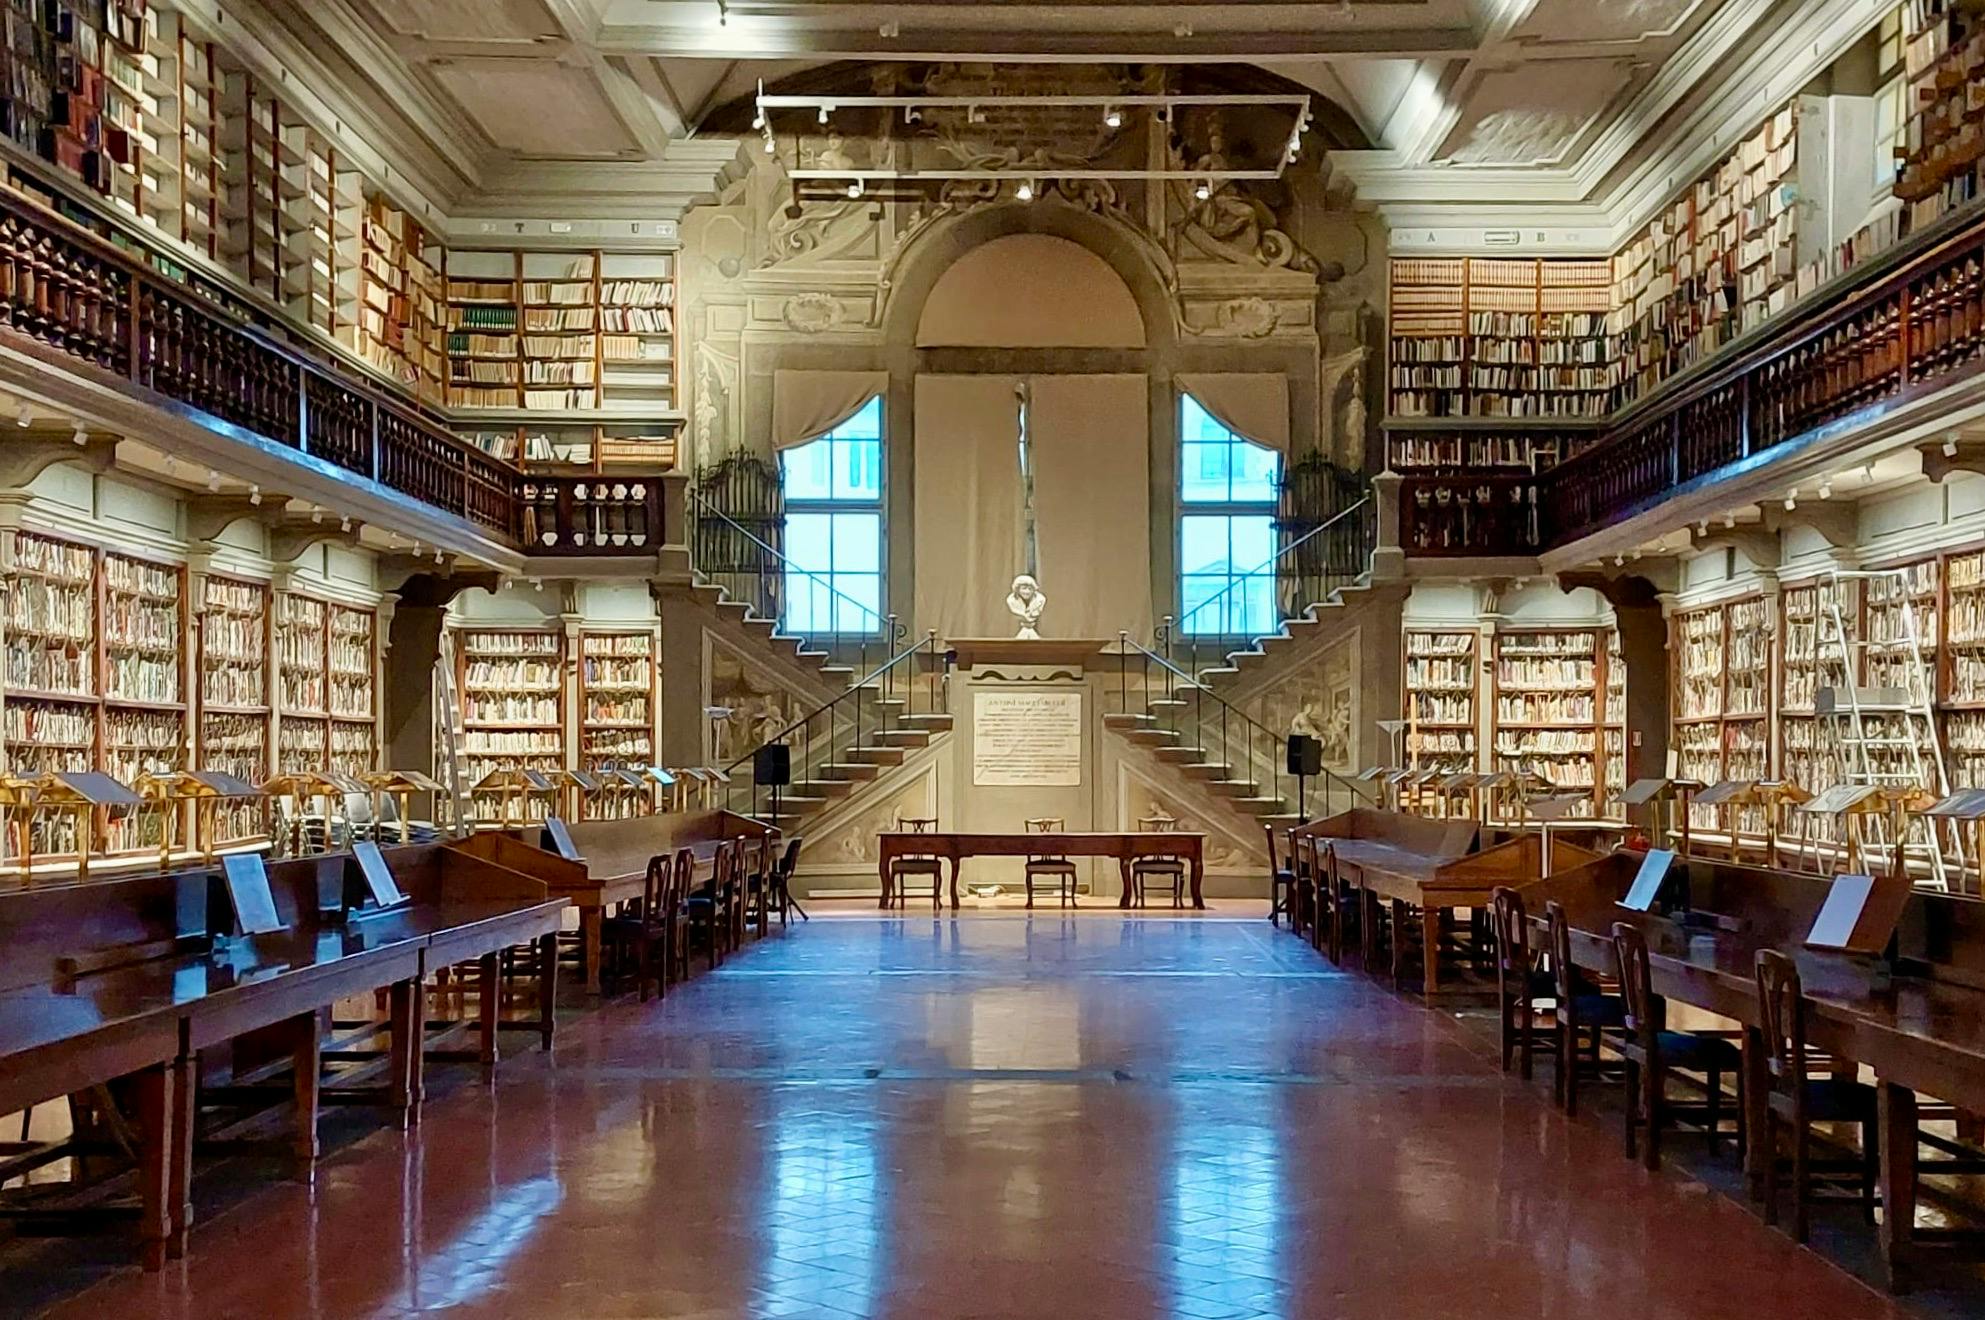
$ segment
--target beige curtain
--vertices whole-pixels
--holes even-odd
[[[772,440],[774,451],[803,444],[831,431],[858,413],[869,401],[888,390],[887,372],[779,370],[774,372]]]
[[[1040,627],[1043,637],[1114,639],[1121,629],[1140,641],[1149,638],[1152,621],[1149,501],[1149,430],[1147,377],[1140,375],[1055,376],[1032,377],[1031,437],[1036,461],[1035,502],[1040,580],[1050,601]]]
[[[1217,421],[1240,436],[1286,454],[1290,443],[1290,409],[1287,376],[1279,373],[1180,373],[1174,378],[1179,389],[1199,402]]]
[[[1022,571],[1021,496],[1019,483],[1017,377],[918,375],[915,389],[914,532],[915,627],[936,630],[941,639],[1011,636],[1016,626],[1003,605],[1013,576]]]

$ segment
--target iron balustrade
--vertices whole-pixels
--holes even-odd
[[[1216,622],[1236,613],[1247,617],[1246,589],[1266,583],[1274,596],[1277,626],[1328,600],[1336,590],[1356,582],[1368,569],[1377,538],[1376,505],[1368,494],[1279,548],[1272,557],[1237,577],[1215,595],[1174,619],[1168,616],[1155,637],[1167,659],[1196,675],[1210,664],[1222,663],[1237,644],[1252,646],[1262,635],[1225,627]]]
[[[1350,807],[1365,795],[1355,783],[1327,769],[1312,777],[1304,801],[1293,801],[1296,777],[1286,772],[1287,734],[1270,730],[1166,658],[1119,633],[1119,713],[1140,718],[1140,728],[1170,736],[1164,744],[1194,752],[1200,759],[1191,764],[1224,772],[1229,784],[1244,783],[1253,790],[1250,796],[1283,804],[1281,813],[1311,818],[1309,807],[1319,787],[1323,796],[1321,815]]]
[[[935,631],[900,649],[852,683],[848,689],[779,729],[758,745],[783,744],[789,748],[793,784],[779,795],[802,795],[810,784],[844,777],[843,766],[881,763],[861,760],[878,749],[906,745],[891,740],[899,733],[926,729],[928,717],[948,714],[948,693],[951,653],[939,647]],[[726,808],[759,817],[774,800],[773,789],[756,782],[755,748],[725,766],[730,779],[726,791]],[[890,615],[889,626],[896,631],[896,620]]]
[[[747,605],[755,616],[775,622],[782,632],[805,640],[805,649],[824,650],[838,661],[852,662],[857,674],[867,669],[872,653],[894,647],[905,633],[895,614],[885,614],[844,594],[826,578],[799,565],[708,500],[699,490],[690,492],[691,542],[698,547],[695,568],[704,579],[724,589],[728,596]],[[824,628],[813,626],[811,621],[825,617],[830,625]]]

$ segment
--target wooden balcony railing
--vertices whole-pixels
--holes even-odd
[[[468,521],[501,542],[540,555],[643,555],[661,545],[663,507],[659,475],[539,478],[455,438],[444,422],[378,388],[335,361],[301,350],[226,291],[171,280],[124,248],[17,195],[0,190],[0,341],[12,335],[70,356],[84,369],[96,369]]]
[[[1542,476],[1404,475],[1399,485],[1401,547],[1411,556],[1529,555],[1574,541],[1658,505],[1678,492],[1719,480],[1737,467],[1795,453],[1825,429],[1862,423],[1979,371],[1985,358],[1985,214],[1953,219],[1847,277],[1831,295],[1812,298],[1760,335],[1617,416],[1596,441]]]

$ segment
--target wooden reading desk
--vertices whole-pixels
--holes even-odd
[[[588,993],[600,994],[603,921],[610,908],[643,897],[647,866],[655,855],[672,857],[681,847],[691,847],[700,869],[709,869],[720,846],[741,835],[755,840],[772,830],[765,822],[724,810],[699,810],[604,821],[568,822],[567,830],[581,857],[575,862],[544,851],[543,828],[536,825],[510,831],[476,834],[461,844],[467,850],[503,865],[517,865],[519,858],[535,854],[542,859],[533,873],[545,882],[549,894],[569,900],[579,913],[585,984]]]
[[[893,863],[901,857],[937,857],[948,861],[951,908],[958,909],[960,861],[972,856],[1003,856],[1106,857],[1118,860],[1122,883],[1119,907],[1128,908],[1131,901],[1131,863],[1144,857],[1178,857],[1188,864],[1192,908],[1203,909],[1203,834],[1174,832],[922,833],[880,832],[878,869],[882,890],[881,907],[887,909],[893,901]]]
[[[1307,835],[1315,841],[1320,855],[1325,843],[1332,849],[1340,875],[1357,889],[1379,900],[1418,910],[1422,929],[1422,993],[1430,1000],[1443,993],[1438,956],[1443,925],[1456,909],[1486,909],[1495,887],[1520,884],[1542,874],[1541,839],[1535,831],[1493,831],[1472,820],[1430,818],[1372,808],[1355,808],[1292,830],[1291,837]],[[1553,859],[1591,859],[1595,854],[1567,841],[1562,832],[1552,833]],[[1404,932],[1394,929],[1394,961],[1399,966]]]
[[[204,869],[0,892],[0,940],[10,952],[0,963],[0,1113],[11,1111],[136,1077],[141,1244],[147,1269],[184,1252],[188,1226],[199,1051],[258,1033],[276,1032],[293,1062],[294,1154],[305,1169],[315,1159],[323,1053],[323,1012],[342,1000],[390,989],[389,1080],[380,1098],[417,1122],[426,1036],[424,981],[431,969],[474,958],[482,975],[480,1058],[496,1061],[497,953],[514,944],[538,941],[541,1016],[534,1028],[548,1046],[552,1036],[553,940],[564,905],[531,876],[438,844],[384,850],[383,858],[405,901],[386,908],[372,901],[351,853],[272,862],[265,868],[270,914],[281,928],[244,934],[240,912],[215,872]]]
[[[1877,1077],[1881,1119],[1880,1190],[1884,1211],[1878,1237],[1892,1284],[1906,1267],[1913,1236],[1918,1091],[1975,1112],[1985,1109],[1985,901],[1920,890],[1910,893],[1896,932],[1894,974],[1885,981],[1872,958],[1807,948],[1804,940],[1827,895],[1831,878],[1691,857],[1686,858],[1689,917],[1679,919],[1620,907],[1644,854],[1621,852],[1521,888],[1532,924],[1546,931],[1545,902],[1560,902],[1572,929],[1572,961],[1581,968],[1610,975],[1618,969],[1610,931],[1616,921],[1638,927],[1647,939],[1653,990],[1658,994],[1743,1024],[1749,1131],[1762,1133],[1766,1060],[1753,961],[1758,949],[1775,949],[1796,959],[1806,999],[1807,1038],[1814,1047],[1872,1068]],[[1752,1141],[1747,1159],[1754,1191],[1761,1183],[1760,1142]]]

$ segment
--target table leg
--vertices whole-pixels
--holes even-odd
[[[1911,1257],[1916,1203],[1918,1106],[1914,1091],[1878,1078],[1878,1106],[1880,1141],[1879,1190],[1882,1208],[1879,1242],[1887,1285],[1891,1291],[1904,1291]]]
[[[177,1259],[185,1255],[187,1237],[193,1218],[191,1195],[191,1170],[197,1108],[197,1056],[191,1054],[182,1035],[181,1051],[171,1068],[171,1116],[169,1170],[169,1189],[172,1223],[166,1246],[168,1258]]]
[[[314,1011],[291,1018],[293,1083],[296,1110],[293,1153],[297,1178],[307,1182],[312,1178],[319,1152],[318,1119],[322,1067],[320,1022]]]
[[[1444,909],[1430,904],[1422,908],[1423,970],[1423,997],[1429,1003],[1433,1002],[1439,991],[1438,961]]]
[[[604,909],[598,906],[587,906],[580,909],[581,938],[586,990],[589,995],[599,996],[602,992],[603,927]]]
[[[480,1060],[486,1069],[494,1067],[499,1060],[498,1033],[498,956],[494,952],[481,955],[478,964],[478,1002],[480,1049]]]
[[[137,1078],[141,1146],[139,1156],[141,1261],[145,1271],[158,1271],[164,1266],[172,1233],[171,1192],[172,1140],[172,1085],[166,1064],[145,1069]]]
[[[1204,866],[1202,853],[1194,852],[1190,859],[1190,878],[1192,907],[1197,910],[1204,910],[1206,906],[1203,895],[1203,884]]]
[[[887,911],[892,905],[893,889],[890,857],[885,849],[878,864],[878,869],[881,892],[879,907]]]
[[[1751,1199],[1762,1200],[1766,1160],[1776,1158],[1776,1152],[1766,1140],[1767,1109],[1771,1082],[1768,1070],[1768,1049],[1761,1032],[1754,1028],[1745,1028],[1741,1044],[1741,1063],[1744,1073],[1744,1096],[1746,1132],[1745,1170]]]
[[[540,998],[540,1024],[541,1046],[548,1053],[553,1047],[556,1026],[555,1017],[557,981],[556,933],[547,933],[538,940],[538,986]],[[663,971],[663,984],[666,985],[666,967]]]
[[[1125,909],[1131,907],[1132,885],[1132,866],[1130,857],[1126,855],[1119,857],[1120,877],[1120,892],[1119,907]]]
[[[417,1109],[417,1062],[422,1048],[421,995],[418,980],[408,979],[393,983],[389,991],[390,1082],[392,1103],[401,1113],[403,1125],[413,1122]]]
[[[954,856],[949,859],[949,878],[950,906],[956,912],[960,907],[959,890],[959,875],[961,863],[961,857]]]

